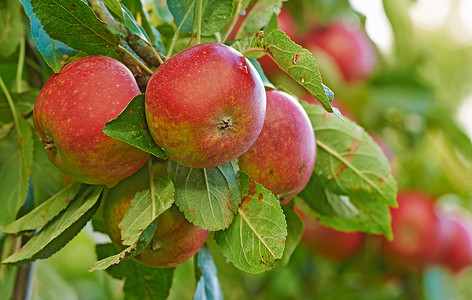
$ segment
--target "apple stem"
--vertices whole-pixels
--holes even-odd
[[[228,38],[237,22],[242,10],[242,0],[239,0],[237,4],[237,8],[233,16],[232,17],[230,25],[226,31],[221,42],[224,43]]]
[[[244,55],[245,55],[249,53],[256,52],[264,52],[265,54],[265,49],[263,48],[251,48],[241,53]]]
[[[11,111],[18,136],[20,138],[22,137],[22,133],[20,128],[19,127],[19,121],[16,109],[10,94],[1,76],[0,77],[0,86],[6,97]]]
[[[198,4],[197,11],[198,11],[197,16],[197,27],[196,36],[197,34],[196,40],[197,44],[200,44],[201,36],[201,32],[202,14],[202,0],[198,0]]]
[[[151,75],[153,74],[153,71],[149,68],[136,57],[127,49],[121,45],[118,45],[118,48],[125,53],[131,58],[144,70]]]

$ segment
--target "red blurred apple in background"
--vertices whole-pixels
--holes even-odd
[[[438,214],[441,226],[439,245],[439,252],[436,259],[438,264],[443,266],[454,273],[458,273],[471,266],[472,264],[472,221],[470,217],[463,212],[457,212],[449,213],[440,211]]]
[[[248,173],[251,178],[273,192],[283,203],[287,203],[306,186],[313,172],[316,154],[316,142],[313,128],[305,111],[295,98],[284,92],[276,90],[267,90],[267,111],[263,129],[253,146],[239,158],[240,170]]]
[[[148,125],[155,142],[166,150],[170,158],[182,165],[194,168],[212,168],[235,159],[247,151],[257,138],[263,126],[266,109],[266,97],[262,80],[253,66],[244,56],[235,50],[222,44],[206,43],[192,47],[181,52],[164,62],[153,74],[146,89],[145,108]]]
[[[112,58],[100,56],[88,56],[74,61],[64,66],[58,74],[54,74],[45,84],[38,95],[34,108],[33,117],[36,132],[44,144],[48,158],[63,172],[72,179],[89,184],[103,184],[111,186],[134,173],[147,161],[150,155],[117,139],[106,136],[102,131],[106,122],[117,117],[133,98],[141,92],[131,72],[120,62]]]
[[[158,221],[157,228],[150,246],[134,258],[141,263],[153,267],[166,268],[178,265],[186,261],[190,258],[202,247],[205,242],[209,232],[188,222],[184,216],[174,204],[172,207],[160,215]],[[149,179],[147,167],[144,167],[134,175],[122,181],[106,193],[104,199],[103,219],[108,233],[112,241],[121,249],[125,248],[121,242],[121,230],[119,225],[126,212],[129,208],[132,200],[137,192],[145,190],[149,188]]]
[[[300,208],[294,207],[295,211],[303,220],[305,225],[302,239],[302,243],[306,245],[311,249],[323,257],[332,261],[343,261],[353,257],[361,251],[364,246],[365,235],[360,232],[347,232],[339,231],[323,225],[316,220],[310,218],[299,209]]]
[[[383,238],[382,245],[382,254],[386,260],[394,267],[400,270],[414,271],[422,269],[432,263],[437,255],[438,244],[440,238],[439,229],[439,221],[435,211],[434,199],[422,192],[418,191],[400,191],[397,196],[398,208],[391,208],[393,241],[389,241]]]
[[[335,21],[322,27],[315,28],[307,34],[302,44],[304,48],[306,48],[313,52],[316,58],[318,51],[323,51],[335,61],[343,77],[346,82],[352,82],[365,80],[369,78],[373,72],[377,64],[377,57],[375,49],[365,32],[358,28],[354,25],[345,23],[340,21]]]

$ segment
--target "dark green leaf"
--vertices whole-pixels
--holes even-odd
[[[80,0],[31,0],[33,11],[50,37],[61,41],[73,48],[95,55],[113,55],[116,48],[120,42],[120,37],[119,33],[108,25],[99,20],[90,7],[84,2]]]
[[[211,35],[220,30],[229,20],[231,16],[233,5],[233,0],[202,0],[202,11],[201,34],[204,35]],[[193,32],[196,26],[198,11],[198,1],[194,0],[185,0],[181,1],[173,0],[167,0],[168,6],[178,27],[182,24],[180,31],[183,32]]]
[[[69,204],[79,191],[81,183],[76,182],[62,190],[27,214],[1,230],[2,232],[11,233],[17,233],[21,231],[33,230],[43,227],[69,205]]]
[[[154,300],[167,299],[172,285],[173,277],[175,268],[153,268],[140,264],[133,260],[125,260],[119,264],[111,266],[107,270],[112,276],[118,279],[126,278],[124,288],[125,300],[134,300],[149,299]],[[110,244],[102,244],[96,246],[96,250],[98,259],[102,259],[116,253],[116,249],[114,245]]]
[[[124,16],[125,23],[127,28],[142,39],[149,44],[151,44],[150,40],[147,34],[144,30],[142,26],[138,24],[138,23],[135,19],[130,11],[122,4],[121,5],[123,11],[122,15]]]
[[[275,260],[282,258],[283,253],[287,236],[287,224],[279,202],[275,196],[261,185],[252,181],[246,173],[241,172],[241,184],[244,196],[238,210],[238,212],[230,226],[226,229],[215,233],[215,239],[225,257],[229,259],[238,269],[250,273],[260,273],[268,270],[274,267]]]
[[[183,166],[169,160],[168,172],[174,183],[175,187],[175,203],[184,214],[187,219],[194,224],[204,229],[213,231],[227,228],[231,223],[236,212],[241,198],[240,184],[238,178],[238,167],[236,162],[234,161],[209,169],[196,169]]]
[[[103,132],[107,135],[127,143],[137,148],[163,159],[167,159],[167,153],[155,143],[148,129],[145,113],[145,95],[142,94],[135,97],[117,118],[106,123]]]
[[[196,289],[193,300],[216,300],[223,299],[223,295],[221,289],[217,274],[217,270],[212,258],[210,252],[205,245],[198,251],[198,267],[201,274],[200,278],[197,278],[197,285]]]
[[[304,223],[300,217],[293,209],[286,205],[282,206],[282,207],[287,223],[287,228],[288,232],[284,251],[283,256],[280,261],[283,266],[287,266],[290,261],[291,256],[300,242],[303,233],[304,227]]]
[[[311,93],[322,105],[327,112],[333,112],[331,105],[332,99],[329,98],[325,90],[325,86],[322,84],[322,80],[318,65],[312,53],[308,50],[303,48],[294,42],[282,31],[275,29],[265,36],[262,31],[255,34],[254,46],[264,48],[266,53],[275,61],[280,68]]]
[[[35,235],[17,252],[13,254],[3,261],[3,263],[16,264],[26,263],[34,260],[47,258],[59,250],[71,240],[86,224],[93,216],[97,210],[100,202],[99,199],[103,189],[103,186],[84,186],[76,197],[72,201],[70,205],[56,217],[45,226],[39,233]]]
[[[313,211],[308,214],[312,217],[316,218],[324,225],[343,231],[362,231],[375,234],[385,234],[388,238],[392,238],[392,234],[390,225],[391,219],[388,207],[386,204],[376,201],[363,201],[354,196],[340,195],[331,192],[322,186],[317,180],[316,175],[313,175],[305,189],[298,196],[304,200]],[[297,207],[303,207],[299,203],[297,200]]]
[[[0,191],[2,206],[2,211],[0,214],[0,227],[5,226],[15,220],[16,216],[18,212],[25,202],[29,185],[29,179],[33,162],[33,133],[31,127],[22,117],[18,117],[19,127],[22,136],[18,136],[18,128],[12,127],[7,136],[0,140]]]
[[[397,184],[392,175],[390,163],[380,147],[365,131],[362,127],[349,120],[344,121],[325,112],[318,106],[301,102],[309,117],[314,129],[317,142],[317,156],[314,171],[321,185],[331,192],[340,195],[347,195],[353,198],[360,199],[365,203],[369,201],[382,203],[392,206],[396,206],[396,200]]]
[[[31,32],[34,41],[38,50],[41,54],[46,62],[49,66],[54,72],[59,72],[67,58],[72,56],[76,54],[77,50],[71,48],[65,44],[57,40],[52,39],[46,32],[43,27],[40,21],[33,12],[31,4],[31,0],[21,0],[21,1],[30,20],[31,28]]]
[[[32,111],[35,102],[38,94],[39,90],[35,89],[31,89],[25,92],[21,93],[10,92],[10,95],[15,105],[16,110],[19,114],[23,115]],[[0,125],[8,124],[13,122],[13,117],[9,105],[5,96],[3,93],[0,93]]]
[[[21,6],[18,1],[14,0],[6,0],[5,6],[0,8],[0,56],[7,57],[13,54],[24,37],[24,29],[21,14]]]

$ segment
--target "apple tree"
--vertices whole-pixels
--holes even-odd
[[[471,192],[454,172],[437,172],[444,163],[435,159],[431,144],[450,157],[458,173],[470,175],[470,170],[459,161],[472,162],[470,141],[449,114],[443,114],[431,83],[416,67],[424,54],[408,47],[413,30],[391,0],[383,4],[393,26],[396,46],[393,59],[403,64],[388,65],[360,26],[348,25],[338,19],[363,20],[345,0],[334,5],[326,1],[169,0],[165,1],[103,0],[8,0],[0,4],[0,111],[0,235],[1,255],[0,288],[8,298],[27,299],[36,262],[55,257],[76,240],[83,228],[96,237],[96,261],[84,266],[79,253],[73,259],[83,270],[119,283],[125,299],[165,299],[182,293],[195,299],[228,299],[238,288],[233,281],[243,282],[246,294],[275,298],[279,290],[271,282],[291,282],[299,286],[299,295],[315,295],[329,299],[346,292],[350,276],[366,266],[362,286],[379,287],[378,295],[367,289],[378,300],[387,289],[375,279],[393,276],[403,283],[406,291],[426,266],[420,266],[413,271],[402,269],[400,242],[419,247],[423,252],[406,255],[408,267],[424,260],[445,263],[455,253],[450,268],[457,271],[472,261],[472,253],[458,253],[452,243],[463,243],[459,231],[467,235],[472,231],[449,211],[427,214],[429,207],[409,218],[411,225],[427,219],[436,223],[421,224],[420,234],[425,240],[410,241],[418,232],[398,231],[399,239],[391,242],[402,224],[392,219],[401,214],[402,207],[397,208],[397,187],[426,190],[437,198],[449,192],[464,198]],[[319,268],[320,279],[341,284],[336,292],[329,283],[310,291],[312,267]],[[444,249],[426,255],[425,243],[438,244],[442,234],[439,228],[444,229]],[[327,258],[314,266],[308,248]],[[338,266],[355,255],[357,260]],[[338,281],[328,276],[339,271]],[[428,236],[430,227],[439,230]],[[432,161],[432,174],[427,168]]]

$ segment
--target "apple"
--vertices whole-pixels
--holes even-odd
[[[105,135],[103,131],[105,123],[119,115],[128,104],[140,91],[132,74],[122,63],[112,58],[100,56],[89,56],[74,61],[63,67],[59,73],[53,75],[45,84],[41,90],[34,105],[33,118],[36,133],[42,141],[49,160],[66,175],[75,180],[90,184],[101,184],[112,186],[121,180],[135,173],[150,158],[148,154],[126,143]]]
[[[150,245],[134,259],[145,265],[153,267],[166,268],[178,265],[188,260],[202,247],[206,240],[209,232],[188,222],[184,216],[174,204],[171,208],[162,213],[159,217],[156,231]],[[130,205],[132,200],[137,192],[143,191],[149,189],[149,178],[147,168],[145,167],[135,174],[127,178],[105,193],[103,213],[103,217],[107,232],[112,240],[119,248],[124,249],[121,240],[121,229],[119,225]]]
[[[386,261],[399,270],[414,271],[420,270],[432,263],[437,255],[437,248],[440,238],[439,220],[435,211],[434,199],[420,191],[412,191],[406,190],[398,193],[397,199],[398,203],[398,208],[390,208],[392,220],[393,241],[389,241],[384,238],[382,240],[382,254]]]
[[[340,21],[335,21],[322,27],[317,27],[311,30],[306,36],[302,44],[306,48],[310,50],[317,56],[317,52],[322,51],[334,60],[346,83],[365,80],[369,78],[373,72],[377,64],[377,57],[375,49],[365,32],[358,28],[354,25],[345,23]]]
[[[316,220],[309,217],[301,211],[298,207],[294,207],[295,211],[303,220],[305,225],[301,241],[309,248],[323,257],[332,261],[343,261],[353,257],[363,249],[365,237],[363,233],[359,232],[347,232],[339,231],[323,225]]]
[[[262,129],[266,110],[266,98],[262,80],[253,66],[243,55],[228,46],[212,43],[205,43],[186,49],[167,60],[153,73],[146,90],[145,105],[147,122],[152,136],[156,143],[165,149],[171,159],[182,165],[193,168],[212,168],[235,159],[244,153],[254,143]]]
[[[439,212],[438,215],[441,225],[439,246],[440,250],[437,257],[437,263],[448,269],[453,273],[457,274],[472,265],[472,223],[471,218],[464,213],[453,213]]]
[[[267,90],[267,109],[265,121],[261,133],[252,147],[239,158],[240,170],[246,172],[255,181],[272,191],[284,204],[288,202],[306,186],[313,172],[316,154],[316,142],[313,128],[306,113],[298,101],[290,95],[284,92],[276,90]]]

